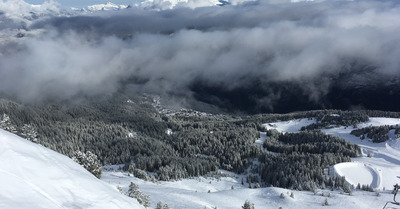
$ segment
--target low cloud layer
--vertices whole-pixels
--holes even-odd
[[[42,15],[32,17],[32,13],[19,17],[13,17],[3,1],[0,7],[1,27],[3,31],[0,42],[0,91],[28,102],[74,98],[78,96],[91,96],[113,93],[124,89],[177,97],[193,104],[200,100],[222,106],[234,101],[222,95],[249,94],[244,98],[252,100],[254,107],[264,111],[275,111],[284,97],[294,89],[300,100],[311,109],[318,106],[334,88],[352,89],[374,85],[382,86],[397,85],[397,77],[400,73],[400,3],[396,1],[336,1],[291,3],[276,0],[255,2],[219,7],[206,7],[194,9],[183,8],[161,11],[144,10],[135,8],[111,12],[64,14],[48,4]],[[20,17],[27,23],[21,24]],[[217,88],[220,93],[212,94]],[[349,106],[360,104],[350,102]]]

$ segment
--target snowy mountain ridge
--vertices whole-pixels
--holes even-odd
[[[237,5],[242,3],[256,1],[254,0],[143,0],[128,6],[126,5],[118,5],[112,2],[109,2],[105,4],[101,4],[91,5],[83,9],[85,11],[98,11],[113,10],[117,10],[124,9],[130,7],[134,7],[146,9],[165,10],[185,7],[193,9],[201,7],[223,6],[226,5]],[[290,0],[290,3],[311,2],[315,0]],[[282,3],[287,2],[284,0],[282,1],[270,1],[276,3]]]
[[[124,9],[128,8],[128,5],[119,5],[109,2],[105,3],[107,4],[99,4],[88,6],[87,9],[89,11],[99,11],[116,10]],[[85,10],[84,8],[83,10]]]

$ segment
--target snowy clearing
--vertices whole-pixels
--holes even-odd
[[[311,119],[303,118],[305,119],[300,119],[285,121],[281,121],[273,123],[268,123],[263,125],[268,129],[275,129],[280,132],[285,133],[285,132],[296,133],[300,131],[301,127],[306,126],[317,122],[316,121],[315,119]]]
[[[263,144],[264,142],[267,138],[266,132],[260,132],[260,138],[255,141],[255,144],[261,147],[263,147]]]

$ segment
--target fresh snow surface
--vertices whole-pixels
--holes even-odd
[[[0,129],[0,208],[9,209],[92,209],[99,209],[144,208],[137,201],[119,193],[116,188],[96,178],[82,167],[66,156],[60,154],[21,138],[15,135]]]
[[[169,182],[158,182],[154,183],[146,181],[133,177],[127,173],[120,171],[114,166],[115,170],[110,170],[103,172],[102,180],[116,187],[120,187],[126,192],[130,183],[133,182],[139,185],[139,190],[149,195],[151,203],[150,208],[155,208],[159,201],[168,204],[170,208],[175,209],[183,208],[186,209],[210,209],[216,207],[222,209],[239,209],[244,203],[247,200],[255,204],[255,208],[260,209],[294,208],[299,209],[318,209],[323,208],[322,204],[327,197],[329,205],[328,208],[353,209],[382,208],[386,202],[392,200],[393,196],[390,191],[386,190],[381,192],[379,197],[373,192],[368,192],[357,190],[353,191],[352,197],[347,194],[342,194],[338,191],[323,190],[319,190],[317,194],[309,191],[294,191],[286,189],[273,187],[250,189],[247,184],[241,185],[241,180],[244,176],[231,173],[231,177],[213,178],[206,178],[202,177]],[[285,196],[284,200],[279,197],[282,192]],[[294,194],[294,198],[289,197],[292,191]]]
[[[355,129],[354,127],[345,127],[341,126],[322,130],[325,133],[343,138],[349,142],[360,145],[363,155],[363,156],[357,158],[353,158],[351,163],[343,163],[333,166],[333,173],[337,175],[346,177],[346,181],[355,186],[359,183],[362,184],[367,184],[378,190],[388,189],[392,189],[394,184],[400,183],[400,138],[395,138],[393,131],[389,132],[390,141],[380,143],[374,143],[368,138],[361,140],[360,138],[350,134],[351,131]],[[269,129],[274,128],[283,133],[290,132],[298,132],[302,126],[305,126],[316,122],[315,120],[303,119],[298,120],[282,121],[265,124],[263,125]],[[394,125],[400,124],[400,118],[393,118],[371,117],[369,121],[356,125],[360,128],[371,126]],[[367,157],[369,153],[371,157]]]
[[[347,180],[347,182],[351,184],[352,185],[356,185],[360,182],[360,185],[369,185],[375,188],[379,187],[382,178],[381,175],[381,170],[377,170],[373,168],[370,164],[359,163],[355,162],[344,162],[346,163],[341,163],[334,165],[334,170],[335,174],[341,176],[345,176]]]

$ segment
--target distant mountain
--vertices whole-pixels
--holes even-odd
[[[193,8],[203,7],[218,6],[233,5],[241,3],[248,1],[254,1],[252,0],[238,0],[234,1],[230,0],[201,0],[203,1],[195,0],[163,0],[159,1],[151,0],[144,0],[142,1],[136,1],[136,3],[128,5],[119,5],[114,2],[109,2],[105,4],[99,4],[87,6],[87,7],[80,10],[85,11],[90,11],[88,12],[98,11],[119,10],[131,7],[135,7],[140,8],[154,10],[164,10],[185,7],[195,9]]]
[[[125,9],[129,7],[128,5],[119,5],[109,2],[105,4],[98,4],[89,6],[86,8],[82,10],[86,11],[101,11],[116,10]]]
[[[95,177],[79,165],[69,158],[65,156],[33,143],[0,129],[0,185],[2,185],[0,192],[0,208],[13,208],[48,209],[88,208],[105,209],[136,208],[142,208],[135,199],[129,198],[119,193],[117,189],[103,182]]]

